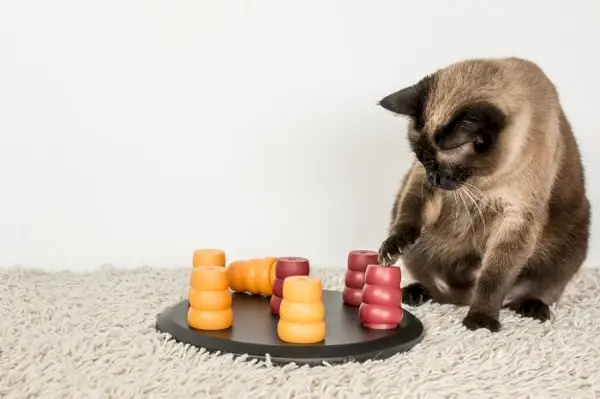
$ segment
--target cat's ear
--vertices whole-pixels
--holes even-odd
[[[396,114],[414,117],[418,111],[421,94],[418,85],[413,85],[388,95],[379,101],[379,105],[385,109]]]

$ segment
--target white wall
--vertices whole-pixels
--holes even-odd
[[[82,269],[109,263],[119,266],[188,266],[195,247],[214,246],[224,248],[232,258],[291,254],[309,257],[314,264],[341,266],[349,249],[378,247],[384,236],[392,199],[410,157],[404,136],[405,121],[379,109],[375,104],[384,94],[412,83],[426,73],[463,57],[516,55],[534,59],[555,79],[583,150],[592,204],[600,209],[599,159],[595,143],[600,130],[597,95],[600,91],[598,44],[600,8],[591,1],[497,1],[495,8],[473,1],[280,1],[157,1],[1,0],[0,9],[0,265]],[[595,237],[587,264],[600,264],[600,246]]]

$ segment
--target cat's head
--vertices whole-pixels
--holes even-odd
[[[380,105],[393,113],[409,117],[408,139],[413,151],[426,170],[427,181],[431,186],[447,190],[455,190],[473,178],[490,176],[502,166],[503,161],[507,159],[506,151],[510,151],[510,146],[504,145],[511,139],[503,136],[507,134],[510,119],[506,102],[508,87],[504,71],[495,61],[471,60],[454,64],[422,79],[416,84],[388,95],[380,101]]]

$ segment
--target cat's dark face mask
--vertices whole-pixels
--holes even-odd
[[[428,115],[435,115],[436,110],[429,109],[425,113],[425,106],[428,96],[427,91],[432,89],[426,78],[418,84],[391,94],[379,101],[382,107],[396,114],[408,116],[411,121],[409,125],[408,140],[415,155],[426,171],[426,181],[429,186],[445,190],[456,190],[466,183],[470,177],[490,175],[496,169],[499,156],[494,145],[498,136],[505,125],[505,117],[497,107],[488,102],[479,101],[464,105],[455,110],[450,118],[443,124],[433,127],[428,122]],[[440,120],[437,116],[434,120]]]

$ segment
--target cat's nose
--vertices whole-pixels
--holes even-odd
[[[445,190],[454,190],[459,187],[459,183],[444,173],[437,170],[429,170],[426,175],[428,183],[433,187],[438,187]]]
[[[438,171],[436,170],[431,170],[427,171],[427,180],[430,185],[436,187],[439,185],[440,181],[440,175]]]

